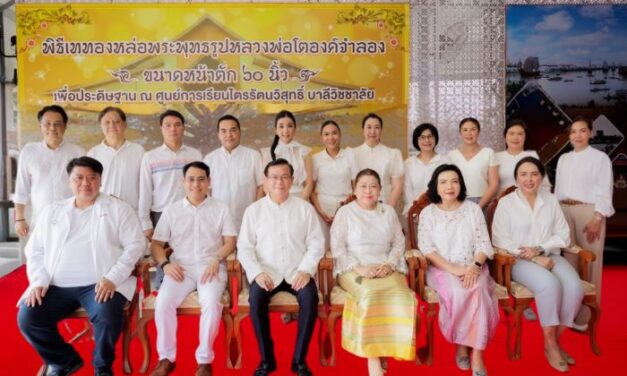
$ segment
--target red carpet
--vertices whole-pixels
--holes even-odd
[[[604,269],[602,316],[599,333],[599,343],[603,353],[601,357],[594,356],[590,350],[587,337],[570,331],[565,333],[563,339],[566,348],[576,359],[578,365],[571,367],[570,375],[605,375],[626,374],[624,359],[627,348],[627,326],[623,320],[627,306],[625,302],[627,279],[627,266],[609,266]],[[25,269],[21,268],[0,279],[0,322],[4,323],[0,345],[0,375],[34,375],[41,364],[40,360],[18,331],[16,323],[16,301],[26,286]],[[560,373],[552,370],[544,358],[540,326],[535,323],[524,322],[523,355],[521,360],[514,362],[507,360],[505,348],[506,325],[500,325],[497,333],[487,349],[486,361],[491,375],[556,375]],[[457,370],[454,363],[454,346],[444,342],[437,328],[434,366],[417,366],[413,363],[390,360],[388,375],[418,374],[423,375],[462,375],[470,373]],[[225,349],[223,332],[218,336],[214,374],[251,375],[258,361],[257,348],[249,318],[243,321],[244,345],[243,368],[239,370],[227,370],[225,366]],[[179,357],[174,375],[193,375],[196,366],[193,354],[197,343],[197,319],[190,317],[181,317],[179,323]],[[333,367],[323,367],[319,364],[317,343],[312,343],[308,363],[316,375],[367,375],[366,361],[351,355],[342,350],[337,342],[338,353],[337,365]],[[296,329],[295,324],[283,325],[279,320],[279,316],[274,314],[272,325],[279,366],[279,370],[274,375],[290,375],[289,367]],[[75,345],[87,363],[91,361],[92,341],[85,340]],[[134,367],[138,368],[141,362],[141,350],[137,341],[133,340],[131,350],[131,359]],[[150,323],[149,328],[153,345],[153,365],[156,361],[154,325]],[[114,371],[122,376],[121,355],[120,345]],[[92,367],[88,364],[76,375],[93,375]],[[75,331],[81,328],[81,323],[75,322],[69,324],[69,329]]]

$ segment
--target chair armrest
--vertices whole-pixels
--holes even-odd
[[[144,293],[144,295],[148,295],[151,293],[150,276],[150,268],[151,268],[157,265],[153,258],[151,256],[140,259],[136,265],[133,273],[141,282]]]
[[[596,261],[596,256],[591,250],[584,249],[577,245],[571,247],[563,248],[563,251],[567,253],[577,255],[578,257],[578,272],[581,280],[589,281],[589,266],[592,262]]]
[[[491,274],[494,279],[496,283],[506,287],[509,292],[511,289],[511,267],[516,261],[515,257],[513,256],[505,250],[500,248],[494,247],[494,259],[492,263],[491,270]]]
[[[405,256],[409,266],[411,288],[424,300],[426,283],[426,272],[428,265],[428,261],[424,255],[417,249],[413,249],[406,251]]]

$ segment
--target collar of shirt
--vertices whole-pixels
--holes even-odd
[[[239,153],[242,149],[241,148],[241,144],[239,144],[234,148],[230,151],[230,152],[226,150],[227,149],[223,147],[225,146],[221,146],[220,149],[224,154],[224,155],[228,157],[232,157]]]
[[[65,140],[62,140],[58,147],[55,149],[51,149],[47,144],[45,140],[42,140],[41,144],[45,150],[52,152],[56,152],[60,150],[64,147],[65,143]]]
[[[104,139],[101,143],[102,146],[108,150],[116,152],[122,151],[124,149],[129,146],[129,142],[128,140],[124,140],[124,142],[120,147],[119,149],[115,149],[107,144],[106,143]]]
[[[535,214],[536,213],[537,213],[544,204],[544,199],[542,198],[542,194],[540,190],[538,191],[534,205],[533,209],[527,200],[520,191],[520,188],[517,188],[515,191],[516,196],[521,204],[526,208]]]
[[[203,200],[203,202],[196,206],[193,205],[189,200],[187,196],[186,196],[183,201],[183,206],[187,208],[188,207],[199,208],[204,206],[207,205],[210,198],[208,197],[205,198],[205,200]]]
[[[280,209],[285,207],[291,203],[294,200],[298,199],[290,195],[285,201],[280,204],[276,202],[270,198],[270,195],[266,195],[264,198],[269,206],[276,209]]]
[[[419,150],[415,157],[416,160],[420,163],[424,165],[431,165],[431,164],[439,162],[442,158],[441,154],[435,153],[433,157],[430,161],[426,163],[422,161],[419,157],[419,156],[421,152]]]
[[[333,157],[327,153],[329,152],[325,149],[322,155],[325,157],[323,158],[333,161],[341,159],[345,156],[345,149],[340,149],[337,155],[334,157]]]
[[[166,151],[172,153],[176,155],[187,150],[188,148],[185,144],[181,144],[181,147],[176,151],[175,151],[170,148],[164,143],[160,146],[160,148],[162,151]]]

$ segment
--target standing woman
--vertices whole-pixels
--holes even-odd
[[[458,149],[453,150],[448,153],[449,160],[459,168],[467,185],[467,189],[468,199],[478,204],[481,209],[484,209],[497,192],[499,188],[498,166],[494,156],[494,151],[490,148],[479,145],[478,141],[480,130],[480,125],[477,119],[469,117],[462,120],[459,125],[459,129],[462,140],[462,142]]]
[[[371,113],[364,117],[362,121],[362,128],[365,142],[360,146],[353,149],[354,151],[358,169],[361,170],[368,168],[375,170],[381,178],[382,189],[381,196],[381,200],[394,208],[399,201],[402,193],[403,185],[403,162],[400,150],[388,147],[380,143],[383,124],[383,120],[377,114]]]
[[[414,129],[412,136],[412,144],[418,150],[418,154],[407,159],[404,164],[404,193],[405,203],[403,211],[403,217],[405,218],[414,200],[427,190],[427,186],[434,170],[440,165],[448,162],[447,157],[440,155],[435,152],[435,148],[439,141],[439,135],[435,126],[429,123],[423,123]]]
[[[428,185],[428,195],[431,202],[420,214],[418,230],[419,248],[431,264],[426,272],[427,283],[437,291],[440,300],[439,325],[446,340],[456,344],[456,363],[459,369],[466,370],[472,368],[474,376],[483,376],[487,374],[482,355],[488,341],[495,333],[499,318],[497,301],[493,293],[495,284],[488,271],[486,260],[494,255],[484,217],[478,205],[466,199],[466,188],[462,174],[456,165],[444,164],[436,169]],[[472,350],[471,358],[468,351]]]
[[[517,258],[512,268],[512,278],[533,291],[540,318],[544,339],[545,356],[552,367],[561,372],[568,372],[568,364],[574,364],[574,359],[564,351],[559,342],[559,337],[566,327],[571,327],[581,305],[584,292],[577,272],[560,253],[562,248],[568,246],[570,242],[569,228],[558,201],[552,193],[541,189],[542,179],[546,176],[544,167],[538,159],[533,157],[525,157],[516,164],[513,175],[516,177],[517,189],[499,200],[494,216],[492,231],[494,245],[507,251]]]
[[[537,152],[533,150],[524,150],[525,144],[527,127],[525,122],[520,119],[513,119],[508,122],[504,131],[505,145],[505,150],[495,153],[495,158],[498,168],[500,187],[498,191],[501,192],[510,187],[516,184],[514,173],[514,168],[519,161],[526,157],[533,157],[539,159]],[[550,191],[550,182],[545,174],[541,187],[547,191]]]
[[[262,160],[264,167],[271,161],[281,158],[285,159],[294,167],[293,184],[290,190],[290,195],[301,198],[308,201],[313,189],[312,159],[310,154],[311,148],[303,145],[294,140],[296,129],[296,121],[294,116],[290,111],[282,110],[275,116],[275,135],[271,148],[261,148]]]
[[[590,121],[584,118],[576,118],[570,126],[569,140],[574,150],[564,154],[559,158],[556,171],[555,192],[570,228],[571,241],[576,244],[595,253],[596,257],[595,262],[591,263],[590,280],[596,287],[597,298],[600,305],[602,275],[603,255],[606,227],[606,219],[615,213],[612,202],[613,194],[613,177],[612,164],[607,154],[594,148],[589,145],[592,134],[592,125]],[[577,257],[565,256],[572,265],[577,266]],[[587,322],[586,317],[578,317],[578,321]]]
[[[327,245],[329,241],[329,227],[342,201],[346,200],[348,196],[352,194],[353,180],[358,172],[354,156],[350,149],[341,149],[341,132],[337,123],[332,120],[326,120],[321,127],[321,135],[325,150],[313,155],[313,169],[314,191],[311,197],[311,201],[324,224],[322,227]]]
[[[331,249],[335,260],[334,267],[334,274],[339,275],[338,283],[348,294],[344,307],[342,327],[342,347],[351,353],[368,359],[369,376],[383,376],[380,357],[394,357],[398,359],[411,360],[415,358],[415,328],[417,302],[414,292],[408,288],[405,276],[407,269],[404,258],[405,240],[397,214],[394,208],[378,201],[381,191],[381,183],[377,172],[371,169],[364,169],[357,174],[354,192],[356,200],[340,208],[331,227]]]

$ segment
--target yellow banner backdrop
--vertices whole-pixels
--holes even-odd
[[[64,106],[71,116],[68,138],[89,148],[101,140],[96,114],[107,105],[120,106],[129,116],[129,138],[139,141],[148,149],[161,143],[157,117],[166,108],[180,110],[189,123],[186,142],[206,152],[218,146],[215,134],[215,122],[221,115],[229,113],[239,117],[243,127],[244,142],[259,147],[269,144],[273,134],[273,115],[285,108],[298,114],[299,141],[313,146],[320,145],[318,130],[323,120],[335,119],[345,131],[344,146],[355,146],[361,143],[361,119],[367,112],[376,112],[384,118],[384,142],[406,151],[407,101],[409,49],[408,6],[396,4],[255,4],[127,4],[17,5],[19,108],[19,144],[40,139],[36,113],[42,106],[54,103]]]

